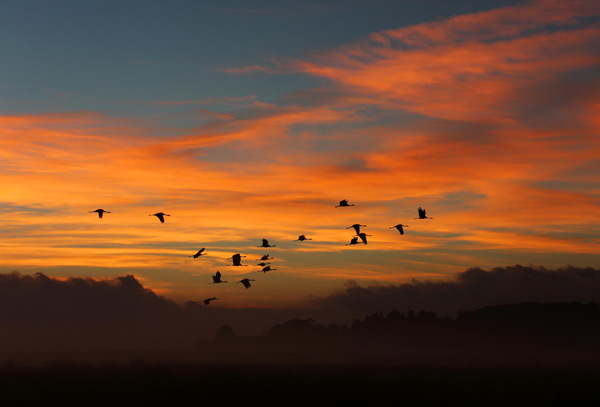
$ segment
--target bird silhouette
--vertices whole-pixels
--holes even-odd
[[[265,248],[270,247],[274,247],[277,245],[269,245],[269,244],[268,240],[263,238],[262,241],[262,245],[257,247],[263,247]]]
[[[274,258],[270,258],[269,255],[270,254],[265,254],[267,255],[263,255],[259,260],[264,261],[273,259]]]
[[[398,224],[389,228],[391,229],[396,228],[402,236],[404,233],[403,227],[409,227],[408,225]]]
[[[413,218],[416,219],[434,219],[426,216],[426,210],[420,207],[418,209],[418,218]]]
[[[268,266],[263,267],[261,271],[264,273],[271,271],[278,270],[276,269],[271,269],[271,267],[267,265]]]
[[[241,264],[241,257],[247,257],[245,256],[241,256],[241,254],[237,253],[239,254],[234,254],[231,258],[233,262],[233,266],[246,266]]]
[[[345,244],[348,245],[354,245],[358,243],[358,237],[353,237],[350,242],[351,243]]]
[[[352,226],[345,228],[347,229],[354,228],[356,232],[357,236],[360,232],[360,226],[365,227],[368,225],[354,224]]]
[[[207,298],[202,301],[205,305],[209,305],[211,301],[217,300],[216,296],[211,298]]]
[[[203,255],[205,255],[205,253],[203,253],[205,249],[206,248],[201,248],[197,253],[191,256],[187,256],[190,257],[197,258]]]
[[[257,265],[261,267],[267,266],[269,264],[267,263],[262,262],[257,264]]]
[[[353,204],[348,204],[348,200],[344,199],[345,200],[341,200],[337,206],[334,207],[338,208],[336,207],[341,207],[356,206]]]
[[[250,281],[255,281],[254,279],[250,279],[246,278],[236,282],[238,283],[242,283],[246,289],[250,288],[251,286]]]
[[[299,241],[312,240],[312,238],[306,238],[305,235],[301,235],[294,241]]]
[[[158,212],[160,213],[156,213],[148,216],[155,216],[159,219],[161,223],[164,223],[164,216],[171,216],[168,214],[166,214],[162,212]]]
[[[102,218],[104,213],[112,213],[108,211],[106,211],[103,209],[97,209],[93,211],[89,211],[89,213],[98,213],[99,218]]]
[[[214,276],[212,276],[213,282],[208,284],[216,284],[223,283],[227,283],[227,281],[222,281],[221,278],[221,274],[218,270]]]
[[[366,236],[370,236],[372,235],[368,235],[363,232],[364,233],[359,233],[358,236],[366,246],[367,243],[367,239]]]

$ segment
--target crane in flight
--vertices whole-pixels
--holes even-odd
[[[266,263],[263,262],[256,264],[261,267],[264,267],[268,265],[270,263]]]
[[[263,238],[262,241],[262,245],[257,247],[263,247],[265,248],[270,247],[274,247],[277,245],[269,245],[269,241],[268,240]]]
[[[103,209],[97,209],[93,211],[89,211],[89,213],[98,213],[99,218],[103,218],[103,214],[106,213],[112,213]]]
[[[432,219],[434,218],[427,217],[426,214],[426,210],[423,208],[419,207],[418,210],[418,216],[420,217],[413,219]]]
[[[191,256],[187,256],[190,257],[197,258],[203,255],[205,255],[205,253],[203,253],[205,249],[206,248],[201,248],[198,252]]]
[[[215,297],[210,297],[212,298],[207,298],[202,301],[205,305],[209,305],[211,301],[217,300],[217,298]]]
[[[269,254],[266,254],[262,256],[259,260],[261,261],[265,261],[273,259],[274,258],[269,257]]]
[[[350,243],[346,244],[347,245],[354,245],[358,243],[358,236],[357,238],[356,236],[351,239]]]
[[[398,224],[389,228],[391,229],[396,228],[402,236],[404,233],[403,227],[409,227],[408,225]]]
[[[355,206],[354,204],[350,204],[349,205],[348,200],[344,199],[345,200],[341,200],[337,206],[335,206],[336,208],[339,207],[344,207]]]
[[[164,216],[171,216],[171,215],[163,213],[164,212],[159,212],[148,216],[155,216],[159,219],[161,223],[165,223]]]
[[[363,232],[361,233],[359,233],[358,236],[366,246],[367,243],[367,239],[366,236],[370,236],[372,235],[368,235]]]
[[[262,270],[258,270],[261,271],[264,273],[271,271],[278,270],[276,269],[270,269],[272,268],[268,265],[264,267],[263,266]]]
[[[301,235],[294,241],[299,241],[312,240],[312,238],[306,238],[305,235]]]
[[[355,228],[353,229],[355,230],[357,235],[360,234],[360,226],[365,227],[368,225],[354,224],[350,226],[345,229]]]
[[[254,281],[256,280],[252,279],[245,278],[237,282],[243,284],[246,289],[250,288],[251,286],[250,281]]]
[[[222,281],[221,278],[222,275],[221,274],[218,270],[214,276],[212,276],[213,282],[208,284],[216,284],[223,283],[227,283],[227,281]]]
[[[241,258],[247,256],[242,256],[242,255],[238,253],[239,254],[234,254],[231,258],[233,262],[233,266],[246,266],[241,264]]]

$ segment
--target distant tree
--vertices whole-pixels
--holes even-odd
[[[392,310],[388,315],[388,320],[398,320],[402,319],[403,315],[399,312],[396,310]]]

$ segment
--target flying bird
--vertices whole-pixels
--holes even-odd
[[[242,266],[241,261],[241,257],[247,257],[245,256],[241,256],[241,254],[237,253],[239,254],[234,254],[231,259],[232,259],[233,263],[233,266]]]
[[[250,279],[246,278],[236,282],[238,283],[242,283],[246,289],[250,288],[251,286],[250,281],[255,281],[254,279]]]
[[[263,255],[259,260],[264,261],[273,259],[274,258],[270,258],[269,255],[270,254],[265,254],[267,255]]]
[[[354,224],[349,227],[345,228],[347,229],[354,228],[356,232],[357,236],[360,232],[360,227],[366,227],[367,225]]]
[[[267,263],[262,262],[257,264],[257,265],[261,267],[267,266],[269,264]]]
[[[205,249],[206,248],[201,248],[197,253],[191,256],[187,256],[190,257],[197,258],[205,254],[203,253]]]
[[[98,213],[99,218],[102,218],[104,213],[110,213],[112,212],[106,211],[103,209],[96,209],[98,210],[90,211],[88,212],[91,213]]]
[[[305,235],[301,235],[294,241],[299,241],[312,240],[312,238],[306,238]]]
[[[221,274],[218,270],[214,276],[212,276],[213,282],[212,284],[227,283],[227,281],[222,281],[221,278]],[[210,282],[209,284],[211,284]]]
[[[168,214],[166,214],[162,212],[158,212],[160,213],[156,213],[148,216],[155,216],[159,219],[161,223],[164,223],[164,216],[171,216]]]
[[[404,233],[403,227],[409,227],[408,225],[398,224],[389,228],[391,229],[396,228],[402,236]]]
[[[372,235],[368,235],[363,232],[363,233],[358,234],[358,238],[359,236],[360,238],[365,245],[367,244],[367,240],[366,236],[370,236]]]
[[[434,218],[427,217],[426,214],[426,210],[420,207],[418,209],[418,213],[419,217],[413,219],[432,219]]]
[[[203,300],[203,302],[205,305],[209,305],[211,301],[213,301],[217,299],[216,297],[211,297],[213,298],[207,298]]]
[[[351,243],[345,244],[348,245],[354,245],[358,243],[358,237],[353,237],[350,242]]]
[[[341,207],[356,206],[353,204],[348,204],[348,200],[344,199],[339,202],[339,205],[335,206],[337,209],[337,207]]]
[[[262,241],[262,245],[257,247],[266,247],[264,248],[270,247],[274,247],[277,245],[269,245],[269,244],[268,240],[263,238]]]
[[[268,266],[263,267],[263,269],[259,271],[262,271],[264,273],[271,271],[278,270],[276,269],[271,269],[271,267],[267,265]]]

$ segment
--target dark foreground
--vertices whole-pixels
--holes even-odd
[[[2,405],[34,404],[41,405],[137,405],[163,403],[183,403],[195,405],[237,405],[244,403],[271,405],[276,402],[294,406],[305,405],[320,405],[327,402],[367,405],[446,405],[457,402],[461,405],[495,406],[570,405],[589,405],[600,400],[597,388],[600,378],[600,368],[554,368],[462,367],[404,366],[400,367],[364,365],[292,365],[149,363],[139,360],[133,360],[124,364],[92,364],[61,361],[42,366],[14,366],[8,361],[0,370],[0,399]]]

